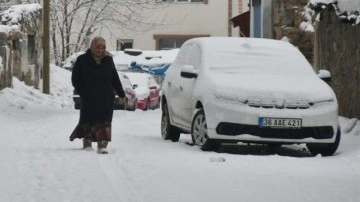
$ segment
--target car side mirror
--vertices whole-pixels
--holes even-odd
[[[138,86],[139,85],[135,84],[132,86],[134,90],[135,89],[138,87]]]
[[[195,66],[190,65],[186,65],[181,68],[181,72],[180,73],[181,77],[192,79],[193,78],[197,78],[198,74],[198,71],[193,67]]]
[[[319,78],[326,82],[331,82],[331,74],[328,70],[320,69],[318,74],[317,74]]]

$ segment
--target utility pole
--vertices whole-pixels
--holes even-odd
[[[48,94],[50,94],[50,0],[43,0],[43,93]]]

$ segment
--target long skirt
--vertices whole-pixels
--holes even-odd
[[[77,138],[81,139],[82,138],[90,138],[91,137],[92,142],[107,141],[111,141],[111,122],[105,121],[107,122],[103,122],[94,124],[78,124],[70,136],[70,141],[72,141]]]

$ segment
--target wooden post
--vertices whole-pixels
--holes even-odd
[[[230,20],[232,17],[232,0],[228,0],[228,20],[227,18],[228,24],[228,36],[231,37],[232,35],[232,29],[231,20]]]
[[[48,94],[50,94],[50,0],[43,0],[43,93]]]

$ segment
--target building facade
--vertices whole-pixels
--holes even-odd
[[[107,45],[109,50],[122,50],[126,48],[130,48],[146,50],[164,50],[168,49],[179,48],[185,40],[195,37],[207,36],[238,36],[239,28],[233,27],[230,20],[232,17],[236,16],[245,11],[248,10],[248,0],[156,0],[162,3],[168,3],[168,6],[164,7],[160,10],[155,10],[157,11],[148,18],[157,19],[162,19],[163,25],[151,30],[144,32],[138,32],[134,30],[112,30],[111,33],[105,29],[95,34],[100,35],[107,39]]]

